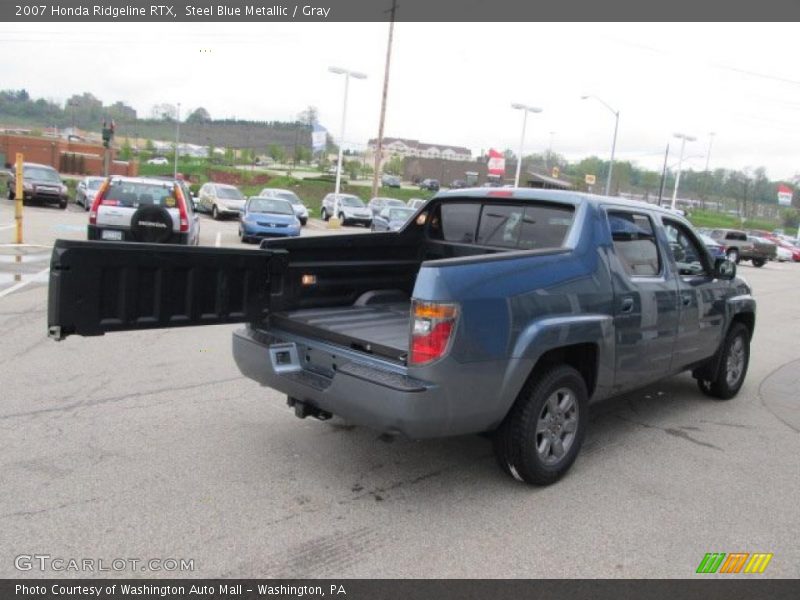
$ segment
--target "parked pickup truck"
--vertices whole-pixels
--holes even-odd
[[[57,339],[127,330],[241,322],[247,325],[233,333],[233,356],[243,375],[286,394],[297,415],[326,419],[334,415],[378,431],[417,438],[491,432],[500,467],[517,479],[536,484],[552,484],[568,470],[579,452],[588,424],[588,404],[690,370],[704,393],[722,399],[734,397],[744,382],[755,321],[755,303],[747,283],[735,277],[736,265],[722,258],[714,262],[686,219],[651,205],[561,191],[487,188],[444,192],[430,201],[398,232],[327,236],[264,241],[259,250],[57,240],[52,257],[48,314],[49,335]]]
[[[761,244],[757,244],[743,231],[731,229],[715,229],[710,232],[711,237],[724,246],[724,252],[729,260],[738,264],[742,260],[750,260],[755,267],[761,267],[769,260],[774,260],[776,257],[776,249],[767,247]]]

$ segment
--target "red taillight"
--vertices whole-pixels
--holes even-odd
[[[487,195],[491,197],[513,197],[513,190],[493,190],[489,191]]]
[[[89,219],[90,224],[96,225],[98,208],[102,204],[110,204],[111,202],[118,203],[115,201],[104,201],[103,198],[107,190],[110,181],[107,178],[103,183],[95,196],[90,210]]]
[[[423,365],[434,361],[442,357],[447,353],[457,317],[457,309],[455,305],[416,301],[412,303],[411,348],[409,365]]]
[[[178,205],[180,222],[180,232],[187,232],[189,229],[188,213],[187,212],[186,202],[181,189],[177,184],[175,187],[175,193]]]

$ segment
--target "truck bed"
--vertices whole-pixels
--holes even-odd
[[[403,362],[409,351],[410,303],[406,301],[371,305],[358,305],[317,309],[305,309],[275,313],[271,317],[272,323],[283,330],[318,339]]]

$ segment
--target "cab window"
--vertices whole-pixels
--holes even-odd
[[[617,256],[628,274],[633,277],[652,277],[657,276],[661,273],[662,267],[654,232],[654,228],[650,217],[644,214],[624,211],[608,211],[608,219],[614,248]]]

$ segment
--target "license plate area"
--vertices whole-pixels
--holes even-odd
[[[292,343],[283,343],[269,346],[268,351],[273,368],[275,372],[280,374],[300,371],[301,367],[298,355],[296,344]]]
[[[101,239],[105,240],[114,241],[121,241],[123,238],[122,231],[116,230],[102,230],[101,235]]]

